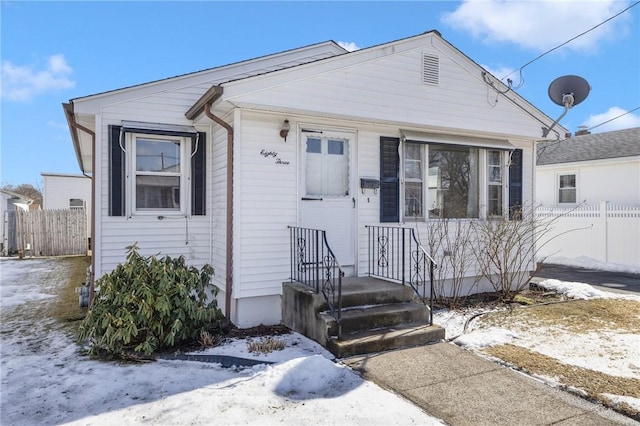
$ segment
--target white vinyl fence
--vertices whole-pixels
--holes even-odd
[[[601,262],[640,266],[640,204],[616,204],[605,202],[597,204],[579,206],[575,208],[537,207],[537,216],[540,221],[553,221],[552,231],[538,240],[539,255],[544,257],[551,256],[559,256],[573,258],[584,256]]]

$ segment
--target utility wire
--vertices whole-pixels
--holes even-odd
[[[640,109],[640,106],[633,109],[622,114],[612,118],[608,120],[596,125],[589,128],[586,130],[590,131],[593,129],[598,127],[615,120],[633,112],[639,109]]]
[[[524,79],[522,73],[523,69],[532,63],[536,61],[546,55],[560,48],[582,36],[588,33],[610,21],[615,18],[624,13],[633,7],[639,5],[640,1],[636,1],[636,2],[621,11],[589,29],[581,33],[561,44],[543,53],[537,57],[532,60],[528,62],[517,70],[513,71],[507,75],[501,78],[501,80],[515,73],[515,72],[519,72],[520,80],[519,84],[513,88],[514,90],[520,88],[524,83]]]

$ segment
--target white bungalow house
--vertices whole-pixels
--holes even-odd
[[[73,99],[63,105],[81,170],[93,176],[95,196],[93,269],[96,278],[108,272],[125,259],[125,247],[137,241],[142,254],[184,255],[194,267],[209,263],[215,267],[214,283],[220,290],[220,305],[233,323],[240,327],[282,322],[283,284],[309,265],[298,262],[299,239],[298,229],[326,230],[326,241],[346,277],[369,276],[368,226],[409,227],[426,233],[426,223],[433,218],[469,219],[491,217],[509,219],[509,208],[534,201],[535,142],[541,138],[541,127],[550,127],[552,120],[449,43],[436,31],[429,32],[350,53],[331,41],[162,80]],[[457,187],[450,172],[455,168],[463,182]]]
[[[633,128],[595,134],[584,134],[563,140],[541,142],[537,148],[536,189],[536,201],[539,205],[538,213],[551,217],[561,216],[540,253],[545,256],[560,256],[568,258],[586,257],[602,262],[640,267],[640,128]]]

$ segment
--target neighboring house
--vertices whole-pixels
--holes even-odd
[[[7,256],[16,252],[17,248],[15,211],[19,209],[25,211],[29,211],[34,201],[26,196],[2,189],[0,189],[0,206],[2,214],[2,230],[0,252],[2,256]]]
[[[596,134],[585,134],[564,140],[538,143],[537,150],[536,185],[536,201],[540,206],[538,211],[551,217],[566,215],[558,220],[549,236],[555,236],[540,252],[545,255],[556,255],[572,258],[584,256],[603,262],[640,266],[640,127]]]
[[[331,41],[167,79],[78,98],[63,105],[81,170],[93,176],[95,198],[95,231],[93,269],[97,279],[125,260],[125,247],[137,242],[142,254],[183,255],[194,267],[209,263],[215,267],[214,283],[220,290],[221,307],[238,327],[281,322],[282,284],[292,276],[289,226],[327,230],[327,241],[348,276],[368,275],[367,225],[408,226],[426,233],[428,219],[509,218],[509,208],[533,203],[534,148],[543,128],[554,121],[509,89],[441,37],[437,30],[415,36],[350,53]]]
[[[86,175],[42,172],[43,182],[43,209],[67,209],[84,208],[87,213],[87,218],[91,218],[91,178]],[[87,235],[91,235],[91,221],[87,219]]]
[[[540,142],[537,148],[536,193],[536,201],[545,207],[556,206],[574,206],[579,203],[593,204],[602,202],[621,203],[640,203],[640,127],[596,134],[586,134],[559,141]]]

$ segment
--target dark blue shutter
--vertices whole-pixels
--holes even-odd
[[[399,142],[398,138],[381,137],[380,142],[380,222],[399,222],[400,193],[399,192],[399,173],[400,161],[398,152]]]
[[[509,170],[509,219],[521,220],[521,212],[523,201],[522,188],[523,190],[523,153],[522,149],[517,149],[512,152]]]
[[[108,173],[109,181],[109,216],[125,216],[125,153],[121,148],[120,140],[121,126],[109,125],[109,169]]]
[[[192,138],[191,177],[191,209],[192,215],[206,215],[206,132],[199,132],[197,142],[195,137]]]

